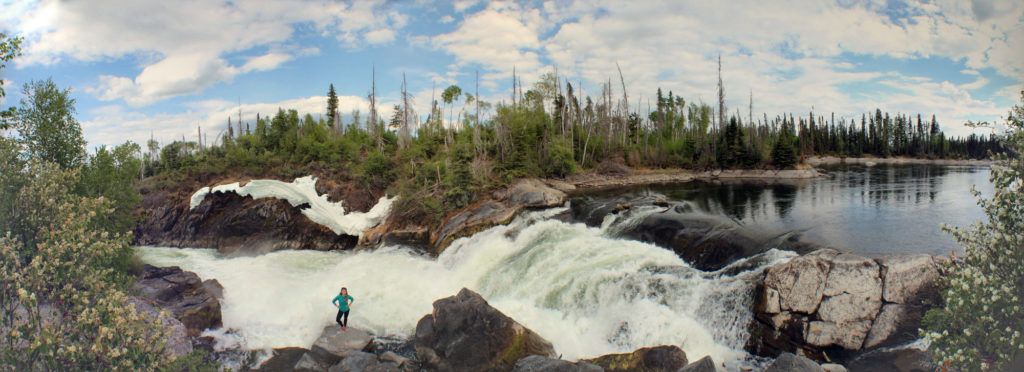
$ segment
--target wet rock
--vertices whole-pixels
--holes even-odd
[[[575,363],[559,359],[554,359],[538,355],[530,355],[517,361],[515,367],[514,372],[603,372],[602,368],[589,362],[583,361]]]
[[[823,372],[822,367],[814,361],[808,358],[790,353],[783,353],[763,372]]]
[[[303,348],[293,347],[286,348],[280,348],[272,350],[272,356],[261,364],[256,370],[262,372],[284,372],[293,371],[296,365],[302,357],[308,350]]]
[[[706,356],[694,362],[689,364],[682,368],[677,371],[679,372],[714,372],[717,370],[714,362],[710,356]]]
[[[506,224],[514,218],[517,212],[516,208],[510,208],[494,200],[483,200],[461,211],[456,212],[445,219],[438,230],[431,239],[438,253],[452,241],[460,237],[468,236],[494,226]]]
[[[623,204],[619,204],[614,207],[613,212],[614,213],[619,213],[633,208],[633,204],[631,203],[625,203]]]
[[[464,288],[457,295],[434,301],[433,312],[423,317],[417,324],[414,344],[417,355],[424,368],[442,370],[511,370],[519,359],[529,355],[539,355],[554,358],[554,351],[551,343],[489,305],[479,294]]]
[[[566,198],[566,194],[559,190],[550,187],[540,180],[534,179],[523,179],[518,181],[506,191],[505,195],[508,206],[514,208],[545,208],[562,206],[565,202]]]
[[[326,366],[330,366],[349,356],[359,352],[372,350],[373,344],[373,338],[365,331],[349,327],[347,331],[342,331],[340,327],[336,325],[331,325],[324,328],[321,334],[310,348],[309,354],[321,365]]]
[[[202,282],[202,286],[206,291],[219,300],[223,299],[223,295],[224,287],[220,284],[218,280],[214,279],[208,279]]]
[[[205,329],[219,328],[222,324],[220,303],[217,298],[204,287],[203,283],[195,273],[182,270],[178,267],[157,267],[145,264],[142,271],[131,290],[139,297],[152,305],[167,311],[183,323],[189,336],[197,336]]]
[[[624,232],[622,237],[652,243],[673,250],[677,255],[693,267],[705,271],[712,271],[720,269],[740,259],[761,253],[764,249],[758,242],[737,232],[729,226],[721,222],[704,218],[696,218],[673,213],[655,213],[643,219],[640,223]]]
[[[677,346],[671,345],[663,345],[654,347],[641,348],[631,353],[604,355],[587,361],[601,367],[606,371],[670,371],[674,372],[687,365],[686,353]]]
[[[379,356],[379,360],[384,364],[390,363],[394,365],[396,369],[402,370],[406,370],[411,371],[418,370],[414,364],[410,359],[403,357],[391,351],[386,351]]]

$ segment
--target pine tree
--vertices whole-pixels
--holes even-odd
[[[328,94],[327,107],[327,111],[328,125],[332,128],[334,128],[338,114],[338,98],[333,84],[330,84]]]

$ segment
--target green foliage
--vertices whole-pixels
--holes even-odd
[[[90,157],[88,164],[82,167],[81,179],[77,187],[79,194],[88,197],[103,197],[111,203],[114,213],[106,215],[101,227],[106,231],[124,233],[129,231],[134,227],[136,220],[133,214],[134,208],[141,202],[141,197],[133,185],[139,174],[141,161],[138,156],[141,150],[137,143],[127,142],[116,147],[111,151],[105,146],[98,148],[95,154]]]
[[[545,154],[544,164],[543,168],[546,175],[561,177],[575,173],[576,169],[576,163],[572,151],[571,143],[568,139],[560,138],[556,138],[547,144]]]
[[[793,137],[789,130],[784,127],[782,132],[776,140],[771,152],[772,162],[773,165],[779,168],[789,168],[794,166],[797,162],[796,148],[793,143]]]
[[[0,364],[16,370],[149,370],[167,362],[163,342],[167,333],[153,320],[141,315],[131,306],[125,292],[128,276],[114,268],[118,260],[131,250],[128,235],[107,233],[99,227],[104,216],[113,212],[107,199],[81,197],[69,191],[68,181],[78,179],[78,171],[61,169],[54,164],[30,159],[24,168],[12,168],[9,163],[0,164],[0,175],[20,177],[26,181],[12,194],[18,207],[0,225],[0,329],[9,330],[0,336]],[[5,147],[3,157],[10,157],[10,147]]]
[[[81,128],[74,116],[74,99],[70,97],[71,88],[60,90],[51,78],[44,81],[33,81],[23,86],[23,97],[16,112],[17,129],[31,155],[45,161],[55,163],[64,168],[70,168],[80,165],[85,158],[85,141],[82,135]]]
[[[24,38],[18,37],[8,38],[6,34],[0,32],[0,73],[5,68],[8,62],[21,55],[20,46]],[[16,113],[12,107],[10,110],[0,111],[0,130],[5,130],[10,129],[10,124],[8,120]],[[6,95],[3,86],[5,81],[0,74],[0,102]]]
[[[336,125],[340,125],[340,123],[335,123],[338,118],[338,98],[333,84],[330,84],[328,93],[327,110],[328,125],[333,128]]]
[[[395,174],[391,160],[379,152],[372,152],[366,159],[362,166],[361,178],[366,183],[374,187],[383,188],[390,184],[395,179]]]
[[[1024,92],[1021,92],[1021,103],[1013,108],[1007,120],[1008,132],[1004,140],[1011,153],[994,156],[1000,164],[992,166],[990,178],[994,185],[994,193],[990,199],[982,199],[978,191],[971,189],[987,217],[987,221],[980,221],[969,228],[943,226],[944,230],[953,235],[964,249],[963,262],[951,262],[948,267],[947,288],[944,293],[945,306],[930,310],[924,320],[923,337],[931,341],[930,350],[939,366],[967,371],[1005,370],[1013,360],[1024,357],[1024,310],[1021,305],[1024,300],[1024,192],[1024,127]]]

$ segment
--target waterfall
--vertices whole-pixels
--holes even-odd
[[[436,260],[399,245],[369,251],[347,252],[279,251],[255,257],[221,257],[215,250],[139,247],[142,260],[157,265],[176,265],[199,274],[203,279],[216,278],[224,285],[223,326],[235,330],[242,348],[255,349],[291,346],[309,347],[324,326],[332,323],[335,311],[329,300],[345,285],[355,299],[350,319],[351,326],[368,329],[379,336],[411,337],[417,321],[432,310],[431,303],[467,287],[482,294],[490,304],[552,342],[556,351],[569,360],[630,351],[640,347],[670,344],[681,346],[692,361],[708,354],[731,370],[759,363],[742,349],[748,337],[746,327],[752,316],[753,279],[765,268],[793,257],[794,253],[772,250],[737,262],[717,272],[704,272],[691,268],[670,251],[642,242],[618,239],[609,232],[654,212],[643,210],[609,220],[599,228],[549,218],[565,211],[565,207],[524,213],[508,225],[495,227],[455,241]]]
[[[367,212],[354,212],[346,213],[341,202],[329,202],[326,195],[320,195],[315,188],[317,180],[314,176],[304,176],[296,179],[290,183],[274,180],[251,180],[242,187],[238,182],[212,187],[202,187],[193,194],[190,199],[190,209],[197,208],[210,193],[222,193],[233,192],[243,197],[250,196],[254,199],[267,198],[274,198],[286,200],[294,207],[308,205],[301,212],[312,221],[328,227],[336,234],[345,234],[355,236],[361,236],[362,232],[377,225],[387,217],[395,198],[381,197],[375,205]]]

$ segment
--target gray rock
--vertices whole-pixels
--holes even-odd
[[[862,257],[844,253],[834,256],[829,260],[831,267],[823,294],[825,296],[835,296],[846,293],[866,297],[875,302],[880,301],[882,293],[882,285],[879,266],[875,261]]]
[[[714,362],[710,356],[706,356],[702,358],[679,369],[678,372],[716,372],[716,366]]]
[[[903,304],[885,304],[875,319],[864,345],[865,349],[883,346],[891,346],[907,342],[917,338],[917,330],[920,326],[924,311],[923,307]]]
[[[848,369],[844,366],[840,364],[832,363],[825,363],[821,365],[821,367],[825,372],[848,372]]]
[[[819,319],[840,325],[852,322],[865,320],[870,321],[877,315],[883,303],[873,298],[848,293],[844,293],[833,297],[828,297],[822,301],[817,313]]]
[[[536,179],[521,179],[507,190],[507,202],[511,208],[540,208],[557,207],[563,205],[566,199],[566,194],[563,192],[550,187],[543,182]]]
[[[144,264],[142,272],[131,289],[138,297],[159,308],[167,311],[185,325],[189,336],[199,336],[203,330],[222,327],[221,306],[218,299],[204,287],[198,275],[192,272],[182,270],[178,267],[160,267]]]
[[[816,312],[821,301],[829,268],[829,263],[819,255],[808,254],[769,268],[765,280],[765,287],[778,291],[779,295],[780,309],[810,314]]]
[[[886,302],[901,303],[919,302],[925,298],[933,298],[938,296],[938,280],[940,276],[935,257],[929,255],[912,255],[890,256],[879,259],[884,277],[882,297]]]
[[[551,343],[492,307],[478,294],[464,288],[457,295],[435,301],[433,305],[433,312],[425,316],[418,322],[414,342],[418,357],[424,368],[441,370],[460,369],[458,370],[512,369],[516,361],[528,355],[554,356],[554,350]]]
[[[294,372],[323,372],[327,371],[327,367],[324,366],[309,353],[303,354],[294,367]]]
[[[329,372],[383,372],[383,368],[375,355],[367,352],[355,352],[345,358],[328,369]]]
[[[350,355],[363,351],[368,351],[372,350],[373,344],[373,338],[365,331],[349,327],[347,331],[342,331],[338,325],[332,325],[324,328],[321,334],[311,347],[310,353],[320,364],[329,366],[334,364]]]
[[[380,355],[379,360],[382,362],[386,362],[395,363],[397,367],[406,367],[410,363],[409,359],[401,356],[391,351],[386,351]]]
[[[520,359],[516,363],[514,372],[600,372],[604,370],[601,367],[584,361],[577,363],[573,363],[565,360],[548,358],[548,357],[537,355],[531,355]]]
[[[790,353],[783,353],[763,372],[822,372],[824,371],[819,364],[808,358]]]
[[[859,350],[863,344],[871,325],[870,320],[862,320],[838,325],[834,323],[822,321],[812,321],[808,323],[804,336],[805,342],[809,345],[821,348],[833,345],[840,346],[849,350]]]
[[[514,218],[517,212],[517,208],[510,208],[494,200],[484,200],[446,218],[431,239],[432,243],[439,252],[454,240],[460,237],[468,236],[493,226],[506,224]]]
[[[215,279],[208,279],[202,282],[202,287],[209,293],[219,300],[222,300],[224,295],[223,296],[224,287]]]

